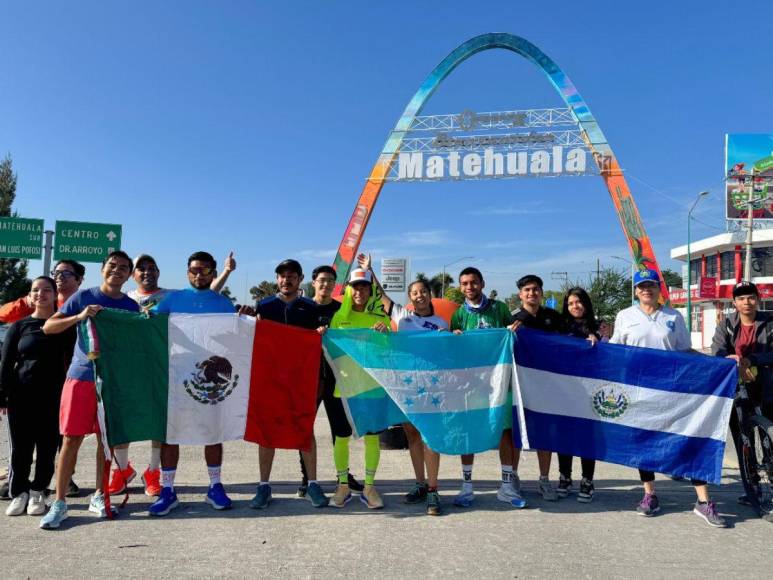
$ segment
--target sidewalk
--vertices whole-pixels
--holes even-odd
[[[663,512],[655,518],[636,517],[634,509],[641,496],[636,470],[604,463],[597,465],[595,500],[590,504],[579,504],[574,496],[549,504],[536,496],[536,456],[526,452],[519,470],[530,507],[519,511],[495,500],[500,467],[495,451],[477,456],[474,474],[477,496],[472,509],[453,508],[450,504],[459,484],[459,459],[444,456],[441,465],[441,492],[446,514],[435,519],[424,515],[424,507],[403,505],[402,496],[413,483],[408,451],[383,451],[377,482],[386,502],[385,510],[374,512],[355,500],[344,509],[314,509],[308,501],[294,497],[299,475],[298,452],[278,451],[273,476],[274,501],[267,510],[254,511],[246,507],[257,482],[257,447],[246,442],[226,443],[223,481],[236,506],[228,512],[216,512],[202,502],[208,481],[201,448],[182,448],[177,481],[181,506],[169,516],[153,520],[146,514],[150,499],[143,496],[138,478],[132,486],[130,501],[117,521],[100,521],[87,512],[87,497],[70,500],[70,517],[59,531],[38,530],[38,518],[0,516],[0,572],[3,578],[94,577],[330,577],[373,578],[420,577],[540,578],[549,576],[646,578],[767,576],[773,565],[773,526],[756,518],[750,509],[735,503],[741,492],[737,469],[727,461],[722,486],[712,488],[713,496],[732,528],[712,529],[691,512],[695,496],[690,484],[659,477],[658,490]],[[322,410],[315,426],[319,444],[319,472],[327,491],[333,491],[332,447]],[[81,452],[75,481],[85,490],[93,486],[94,437],[90,437]],[[352,444],[352,471],[359,479],[364,475],[362,442],[357,441]],[[133,444],[130,455],[139,471],[149,455],[149,444]],[[0,461],[8,460],[4,425],[0,442]]]

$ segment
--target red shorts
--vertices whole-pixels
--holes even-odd
[[[86,381],[67,377],[63,387],[61,399],[59,419],[60,433],[66,436],[81,436],[99,432],[97,417],[97,408],[96,387],[94,381]]]

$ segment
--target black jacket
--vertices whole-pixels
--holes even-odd
[[[761,389],[763,400],[767,402],[773,401],[773,352],[773,321],[768,314],[758,311],[755,320],[755,342],[754,351],[747,357],[753,365],[758,368],[758,376],[754,385]],[[711,349],[712,355],[723,357],[735,354],[735,344],[741,328],[740,315],[736,312],[729,315],[717,325],[713,339]]]

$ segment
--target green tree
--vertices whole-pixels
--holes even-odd
[[[464,297],[460,289],[452,286],[453,287],[447,287],[445,293],[445,298],[458,304],[461,305],[464,303]]]
[[[256,286],[251,287],[249,291],[252,298],[256,303],[266,298],[272,296],[278,292],[278,286],[276,282],[264,280]]]
[[[28,273],[27,260],[11,259],[0,259],[0,303],[5,303],[26,295],[29,291],[31,283],[27,277]],[[7,155],[0,163],[0,216],[6,217],[18,215],[11,209],[15,200],[17,180],[17,175],[13,172],[11,156]]]
[[[454,283],[454,279],[449,274],[445,273],[445,284],[443,283],[444,275],[441,273],[436,274],[430,278],[423,272],[416,273],[416,280],[425,282],[429,287],[433,298],[440,298],[443,294],[443,285],[447,290]]]
[[[590,297],[597,318],[602,318],[608,322],[612,322],[619,311],[631,305],[630,273],[611,267],[605,267],[600,271],[599,275],[593,279],[590,288],[578,281],[572,285],[576,286],[585,287]]]
[[[669,269],[665,269],[661,271],[662,275],[667,287],[682,288],[683,280],[681,275]]]
[[[232,303],[233,304],[235,304],[237,299],[235,296],[232,296],[230,288],[226,286],[221,290],[220,294],[225,297],[229,299]]]

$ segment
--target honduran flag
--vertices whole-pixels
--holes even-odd
[[[274,448],[307,449],[310,445],[315,415],[322,341],[316,332],[233,314],[168,314],[148,315],[105,309],[94,318],[90,334],[104,405],[108,442],[113,445],[134,441],[156,440],[173,444],[205,445],[243,439]]]
[[[501,438],[505,415],[511,413],[507,395],[512,376],[513,350],[512,333],[505,329],[487,329],[456,335],[446,332],[379,333],[371,330],[331,330],[326,333],[323,342],[327,358],[335,372],[348,414],[358,434],[380,430],[392,424],[409,421],[416,427],[429,447],[441,453],[454,454],[474,453],[496,448]]]
[[[737,382],[737,370],[733,361],[691,353],[682,353],[604,343],[592,347],[589,341],[521,328],[517,333],[515,349],[517,394],[514,398],[514,423],[519,420],[524,447],[548,450],[635,467],[651,471],[719,483],[731,408]],[[518,429],[513,430],[518,445]]]

